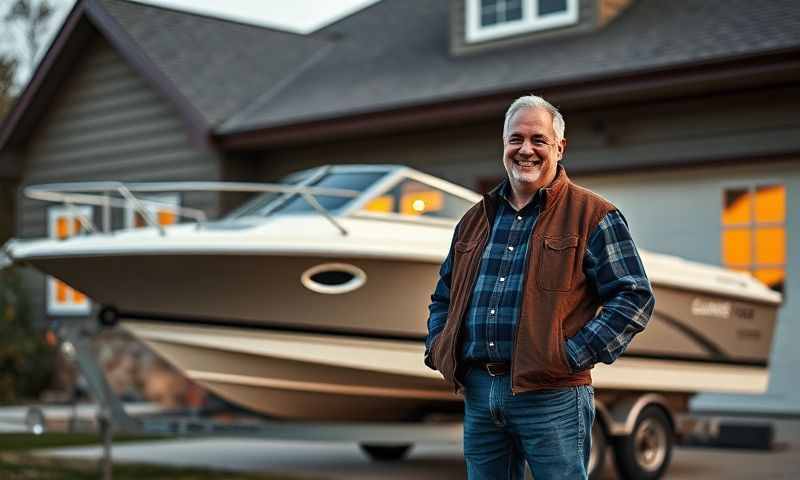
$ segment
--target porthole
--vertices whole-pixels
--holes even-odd
[[[308,289],[318,293],[329,294],[339,294],[351,292],[361,287],[366,281],[366,273],[359,268],[353,265],[341,263],[327,263],[315,266],[305,271],[301,276],[301,283]]]

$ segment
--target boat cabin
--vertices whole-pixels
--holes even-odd
[[[299,187],[296,191],[263,193],[230,214],[226,219],[238,219],[248,217],[263,217],[271,215],[304,214],[320,210],[301,192],[308,192],[323,210],[334,216],[364,216],[397,219],[409,219],[443,221],[450,223],[458,221],[481,197],[468,189],[404,166],[366,166],[347,165],[343,166],[326,166],[305,170],[290,175],[279,181],[281,185]]]

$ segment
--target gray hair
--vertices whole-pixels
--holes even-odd
[[[557,108],[541,97],[534,95],[527,95],[518,98],[510,105],[505,115],[503,134],[503,140],[507,138],[511,119],[519,110],[533,108],[542,108],[546,110],[551,114],[553,121],[553,127],[556,137],[557,144],[564,138],[565,124],[563,117]]]

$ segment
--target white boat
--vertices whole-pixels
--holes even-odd
[[[115,320],[190,378],[233,403],[267,415],[284,418],[338,420],[415,420],[436,412],[459,411],[462,403],[437,374],[422,364],[428,304],[457,219],[481,196],[454,184],[401,166],[337,166],[313,169],[290,176],[279,185],[201,183],[158,185],[106,183],[62,184],[28,188],[28,194],[36,198],[106,206],[134,206],[153,226],[135,230],[88,234],[66,240],[11,241],[4,247],[8,256],[67,282],[102,306],[100,317]],[[601,364],[593,372],[595,386],[602,389],[696,393],[700,391],[758,393],[767,389],[769,352],[781,297],[748,275],[644,251],[640,252],[657,296],[656,310],[650,323],[612,368]],[[220,221],[205,222],[197,211],[158,205],[202,221],[159,228],[135,194],[154,191],[209,189],[266,192]],[[124,198],[110,202],[107,192],[120,192]],[[98,230],[84,217],[85,230]]]

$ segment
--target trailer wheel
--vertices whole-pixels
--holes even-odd
[[[588,467],[588,472],[589,480],[601,480],[605,465],[608,442],[604,427],[596,419],[592,426],[591,437],[591,448]]]
[[[660,478],[668,467],[671,459],[674,435],[671,424],[665,413],[658,407],[651,405],[644,408],[638,416],[632,433],[617,440],[614,450],[617,467],[622,478],[629,480],[655,480]]]
[[[406,457],[412,447],[412,444],[382,445],[360,444],[361,449],[371,460],[383,462],[398,461]]]

